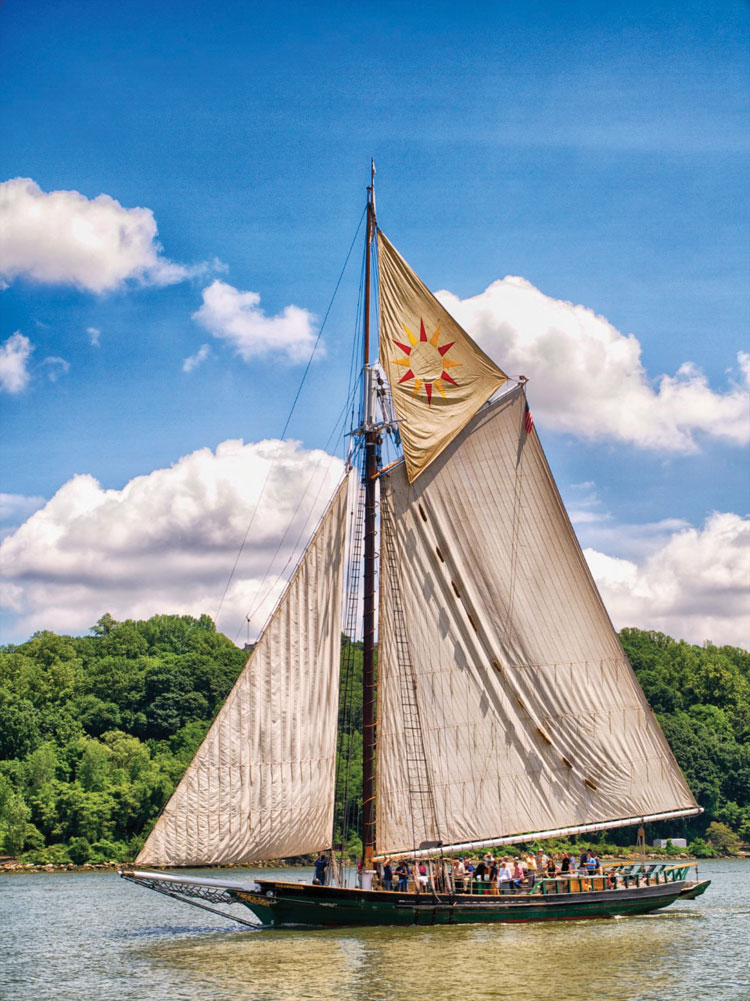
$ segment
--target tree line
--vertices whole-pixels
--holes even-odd
[[[124,861],[136,856],[148,830],[180,778],[248,657],[217,631],[209,617],[158,615],[148,620],[117,622],[108,614],[84,637],[61,636],[44,630],[23,644],[0,647],[0,851],[28,862],[45,863]],[[704,814],[655,827],[651,834],[664,837],[686,836],[700,849],[707,835],[723,849],[750,838],[750,653],[733,647],[695,646],[655,633],[626,628],[620,639]],[[348,662],[348,683],[342,685],[340,717],[350,731],[340,748],[337,787],[337,836],[356,851],[361,774],[361,648],[344,638],[343,658]],[[606,835],[618,845],[632,841],[634,832],[620,830]]]

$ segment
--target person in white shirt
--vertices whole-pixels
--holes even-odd
[[[508,865],[507,859],[503,858],[499,867],[497,879],[498,889],[502,891],[504,884],[507,889],[509,888],[512,881],[512,873]]]

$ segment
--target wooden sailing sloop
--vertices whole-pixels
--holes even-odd
[[[304,884],[272,880],[217,880],[129,869],[123,877],[193,904],[244,903],[264,924],[332,925],[522,921],[642,913],[703,892],[707,884],[687,880],[689,864],[609,867],[613,875],[542,880],[513,893],[455,879],[448,858],[456,853],[696,814],[698,808],[627,661],[596,589],[543,453],[526,401],[525,378],[507,390],[508,377],[474,343],[408,266],[376,225],[373,166],[367,201],[362,421],[353,432],[362,439],[364,504],[362,869],[357,886]],[[243,863],[328,850],[333,837],[338,686],[349,483],[342,481],[248,662],[136,860],[137,864],[178,867]],[[404,856],[431,859],[429,887],[399,892],[378,888],[376,874],[381,861]],[[378,250],[379,364],[389,386],[377,393],[378,374],[370,359],[371,262]],[[379,444],[386,433],[403,443],[403,460],[379,469]],[[376,768],[375,629],[378,554],[380,590]],[[376,550],[379,502],[381,551]]]

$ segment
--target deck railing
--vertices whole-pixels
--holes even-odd
[[[458,893],[482,896],[489,895],[554,894],[592,892],[684,881],[695,862],[678,864],[666,863],[624,863],[608,864],[595,872],[577,872],[550,877],[546,876],[539,877],[531,884],[527,877],[518,889],[511,881],[499,884],[471,876],[455,877],[455,889]]]

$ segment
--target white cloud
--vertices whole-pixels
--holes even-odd
[[[8,338],[0,347],[0,391],[4,391],[12,394],[20,392],[27,387],[30,377],[27,363],[34,348],[29,339],[18,331]]]
[[[96,293],[112,291],[131,279],[142,284],[165,285],[179,282],[197,272],[204,273],[206,268],[190,269],[162,257],[162,248],[157,239],[157,228],[152,210],[140,207],[128,209],[106,194],[90,199],[75,190],[45,192],[30,178],[16,178],[0,184],[0,274],[6,283],[18,277],[24,277],[40,283],[72,285]]]
[[[260,307],[260,294],[251,291],[243,292],[217,279],[203,291],[203,304],[192,317],[216,338],[226,340],[243,360],[269,355],[281,356],[291,363],[307,361],[315,343],[314,316],[305,309],[292,305],[286,306],[279,315],[268,317]],[[322,345],[318,345],[318,352],[322,355]]]
[[[185,359],[182,366],[182,372],[191,372],[210,356],[210,346],[204,343],[195,354]]]
[[[69,362],[63,358],[55,356],[47,356],[41,364],[47,369],[47,378],[52,382],[56,382],[60,376],[67,373],[70,368]]]
[[[727,644],[750,648],[750,519],[731,513],[713,513],[701,529],[680,526],[664,543],[640,562],[613,557],[592,549],[586,549],[585,554],[616,628],[631,626],[655,630],[696,643],[710,640],[718,645]]]
[[[592,439],[611,438],[646,448],[685,452],[697,450],[696,433],[706,433],[738,444],[750,440],[750,354],[738,354],[738,366],[743,383],[720,393],[711,389],[704,375],[688,361],[680,366],[675,375],[661,375],[652,385],[641,361],[641,345],[634,335],[624,335],[605,319],[586,307],[548,297],[523,278],[508,277],[489,286],[482,294],[463,300],[448,292],[439,292],[438,298],[506,372],[515,376],[523,374],[531,380],[529,395],[538,425]]]
[[[91,326],[92,327],[88,327],[86,331],[89,337],[90,343],[93,347],[99,347],[100,345],[101,330],[99,328]]]
[[[255,605],[251,630],[257,633],[343,471],[341,462],[321,451],[307,451],[295,442],[265,441],[253,444],[227,440],[215,450],[203,449],[182,458],[171,467],[132,479],[122,490],[106,490],[90,475],[79,475],[66,482],[46,504],[0,544],[0,601],[15,618],[14,635],[20,640],[42,627],[65,632],[84,632],[107,611],[117,618],[147,617],[160,611],[214,615],[249,523],[253,518],[248,540],[223,605],[218,625],[234,638],[238,631],[245,637],[245,614]]]

